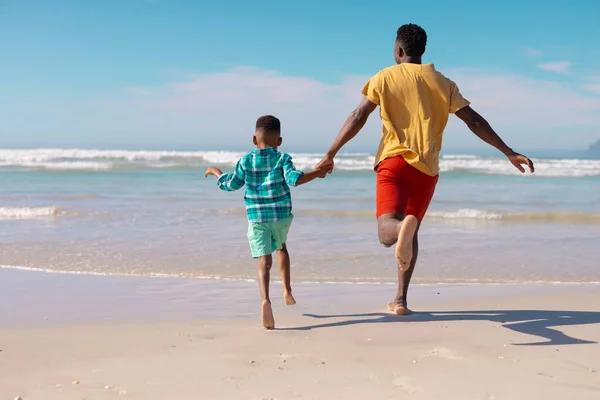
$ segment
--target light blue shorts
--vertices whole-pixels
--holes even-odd
[[[291,216],[283,221],[259,223],[249,223],[248,230],[248,237],[251,251],[253,258],[257,258],[271,254],[277,250],[281,250],[283,245],[287,240],[287,236],[294,216]]]

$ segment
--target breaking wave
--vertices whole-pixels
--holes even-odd
[[[591,212],[569,211],[520,212],[497,211],[493,210],[467,209],[460,209],[456,210],[431,210],[427,212],[426,219],[436,220],[461,221],[494,221],[506,223],[552,223],[582,225],[600,225],[600,213]],[[308,210],[300,209],[296,209],[293,214],[300,216],[323,218],[367,218],[374,219],[375,215],[374,210],[318,210],[314,209]],[[207,210],[199,210],[200,213],[212,213],[216,212],[220,214],[231,215],[243,215],[246,211],[242,208],[237,209]]]
[[[228,168],[233,167],[244,152],[216,151],[146,151],[59,149],[44,149],[22,150],[0,149],[0,168],[12,168],[69,171],[106,171],[136,169],[150,169],[159,168],[186,169],[203,168],[212,165]],[[503,158],[480,157],[472,155],[446,155],[440,159],[440,168],[442,173],[484,174],[489,175],[520,175],[518,171]],[[536,159],[536,176],[559,177],[600,177],[600,160],[574,159]],[[367,153],[346,153],[338,156],[336,160],[336,169],[343,171],[371,171],[376,157]],[[308,153],[292,153],[296,166],[300,169],[312,168],[320,161],[321,155]]]
[[[52,217],[61,215],[66,213],[63,210],[56,207],[0,207],[0,220],[13,220],[34,219]]]

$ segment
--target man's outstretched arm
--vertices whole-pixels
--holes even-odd
[[[487,121],[469,106],[465,106],[454,114],[463,121],[473,133],[479,137],[480,139],[494,147],[503,153],[516,168],[523,173],[525,173],[524,165],[526,165],[532,174],[534,171],[534,165],[532,161],[525,156],[515,152],[509,147],[504,142],[496,133]]]
[[[317,170],[326,165],[330,165],[329,172],[330,174],[333,169],[333,159],[344,145],[357,135],[364,126],[367,121],[369,116],[375,109],[378,106],[365,97],[363,97],[362,101],[356,109],[350,114],[333,143],[322,160],[317,167]]]

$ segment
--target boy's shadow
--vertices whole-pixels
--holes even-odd
[[[593,344],[598,342],[571,337],[552,327],[568,326],[600,323],[600,312],[592,311],[562,311],[540,310],[492,310],[485,311],[416,312],[408,316],[399,317],[394,314],[380,313],[329,315],[305,314],[303,315],[318,319],[345,318],[341,321],[291,328],[285,328],[280,330],[308,330],[365,324],[384,323],[450,322],[463,321],[487,321],[500,323],[502,327],[521,333],[539,337],[547,340],[536,342],[514,344],[519,345],[541,346],[548,345]]]

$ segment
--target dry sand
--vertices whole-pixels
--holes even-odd
[[[367,290],[356,286],[341,290],[335,285],[321,285],[316,291],[341,291],[337,299],[307,295],[308,289],[297,290],[298,307],[286,308],[280,299],[274,306],[278,330],[268,332],[259,328],[257,292],[252,315],[228,318],[184,318],[149,321],[98,321],[3,325],[0,329],[0,399],[127,399],[430,399],[600,399],[600,327],[600,286],[585,285],[501,287],[464,286],[454,290],[463,296],[442,296],[449,291],[442,286],[417,289],[418,312],[406,318],[384,313],[386,295],[393,293],[393,288]],[[311,311],[300,307],[305,299]],[[8,309],[5,302],[2,310],[5,320]],[[223,296],[218,302],[231,301]],[[361,293],[361,300],[351,293]]]

